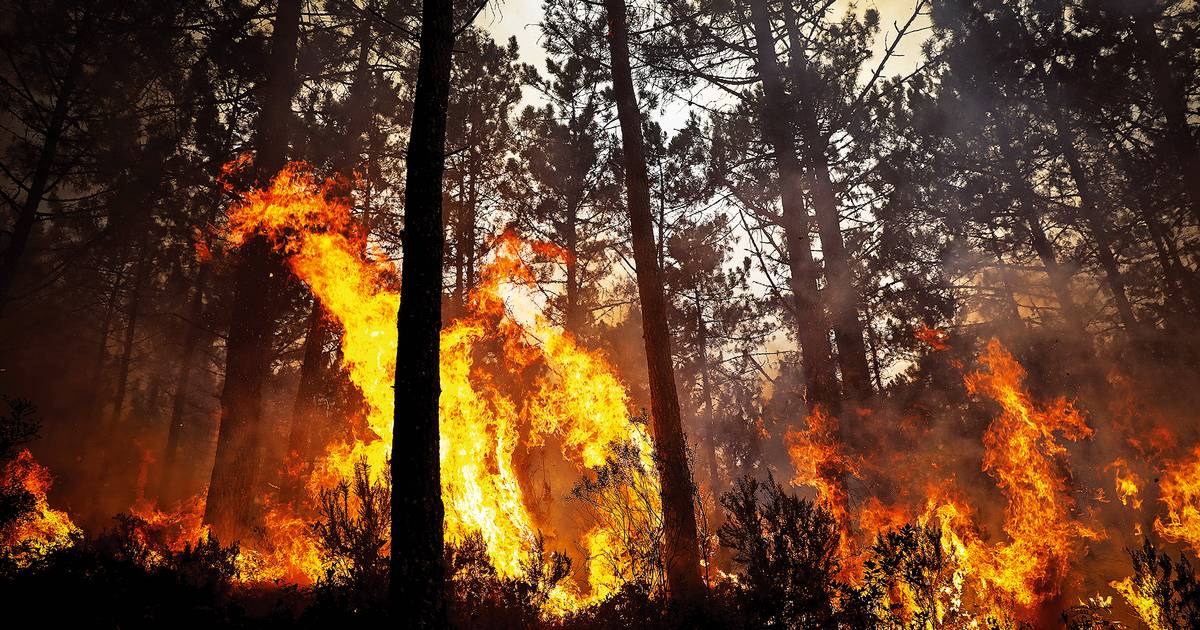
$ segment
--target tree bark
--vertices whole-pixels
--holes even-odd
[[[150,257],[148,247],[144,236],[139,242],[137,248],[137,259],[133,285],[127,302],[126,325],[118,371],[116,387],[113,398],[113,405],[107,424],[109,433],[113,431],[120,422],[127,389],[143,295],[150,272]]]
[[[395,408],[392,464],[392,497],[390,605],[395,615],[403,613],[413,628],[439,628],[445,626],[443,547],[444,508],[441,497],[439,431],[439,374],[443,253],[444,244],[442,207],[447,107],[452,64],[453,28],[453,0],[424,0],[412,124],[406,165],[405,216],[400,309],[397,322],[399,337],[395,376]]]
[[[820,129],[815,105],[812,101],[814,90],[812,71],[803,55],[796,18],[790,2],[783,2],[783,12],[789,39],[790,62],[794,84],[800,93],[793,95],[798,104],[796,113],[811,181],[811,194],[825,266],[826,289],[825,294],[831,317],[844,395],[854,401],[865,401],[872,394],[862,318],[860,312],[860,297],[842,235],[839,208],[829,169],[827,154],[827,141]]]
[[[625,0],[605,0],[609,31],[610,63],[623,147],[627,201],[646,352],[656,457],[661,483],[665,543],[667,587],[671,598],[686,607],[697,604],[703,596],[692,484],[688,469],[679,403],[673,371],[671,345],[661,271],[657,263],[646,155],[639,112],[629,59],[628,25]]]
[[[750,4],[758,54],[758,68],[764,91],[764,110],[760,116],[763,138],[773,149],[779,176],[783,223],[790,274],[789,284],[792,290],[798,324],[798,335],[810,407],[821,406],[835,413],[840,405],[840,394],[833,363],[828,324],[822,299],[818,292],[817,270],[812,257],[810,234],[810,219],[805,208],[802,194],[804,175],[799,163],[794,139],[786,123],[790,118],[786,107],[787,100],[771,30],[766,0],[751,0]]]
[[[296,459],[303,467],[298,476],[281,480],[281,493],[285,501],[298,498],[305,484],[310,463],[318,454],[322,444],[314,443],[314,424],[321,422],[315,413],[321,382],[328,374],[328,358],[324,349],[329,342],[333,332],[328,316],[318,299],[314,296],[307,323],[299,382],[295,399],[288,439],[288,457]],[[336,167],[341,183],[336,192],[348,206],[353,200],[355,173],[360,157],[364,136],[371,120],[370,97],[371,92],[370,55],[372,27],[371,19],[365,18],[355,27],[354,38],[358,52],[347,104],[346,137]]]
[[[258,515],[255,490],[260,462],[260,434],[262,419],[262,392],[269,373],[280,286],[286,272],[281,258],[263,236],[255,236],[242,246],[234,280],[232,315],[226,350],[225,382],[221,398],[221,415],[216,456],[208,490],[204,520],[222,539],[236,539],[247,533]],[[256,171],[260,185],[265,185],[285,164],[288,151],[288,126],[296,83],[295,70],[301,12],[301,0],[279,0],[274,23],[268,72],[256,132]]]
[[[716,453],[717,441],[717,431],[711,386],[710,368],[708,358],[708,331],[704,316],[704,311],[700,294],[698,288],[693,295],[696,308],[696,316],[695,320],[696,328],[697,349],[701,382],[701,393],[703,401],[705,434],[708,442],[706,456],[707,460],[709,483],[709,489],[713,496],[719,496],[720,486],[718,461]]]
[[[188,310],[188,321],[184,322],[186,329],[179,364],[177,368],[170,421],[157,493],[160,503],[167,504],[173,499],[176,493],[175,484],[179,443],[185,424],[185,419],[195,358],[202,336],[206,334],[199,324],[203,320],[205,298],[212,267],[206,262],[202,262],[197,274]]]

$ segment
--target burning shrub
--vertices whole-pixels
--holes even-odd
[[[0,463],[8,462],[16,458],[18,448],[35,438],[40,427],[33,406],[25,400],[4,398],[5,403],[9,406],[9,413],[0,417]],[[0,530],[6,528],[19,517],[33,510],[36,502],[34,496],[25,487],[6,475],[4,479],[0,479]]]
[[[1181,554],[1178,561],[1173,561],[1167,553],[1158,551],[1153,543],[1146,538],[1141,549],[1129,551],[1135,573],[1121,581],[1114,581],[1110,585],[1117,590],[1145,623],[1154,630],[1171,630],[1200,627],[1200,586],[1190,562]]]
[[[834,626],[839,618],[839,599],[854,595],[837,580],[841,565],[838,556],[840,538],[838,524],[829,511],[807,500],[789,494],[771,477],[765,484],[748,476],[738,481],[733,489],[722,496],[721,503],[729,513],[717,532],[722,545],[732,550],[734,559],[743,569],[737,576],[738,587],[734,596],[736,613],[749,628],[805,628]]]
[[[333,488],[321,490],[319,496],[319,519],[312,528],[326,562],[327,580],[345,584],[364,596],[381,600],[387,585],[387,554],[391,523],[391,485],[390,466],[385,466],[380,479],[372,479],[370,467],[365,458],[355,463],[352,480],[341,479]]]
[[[467,537],[459,544],[447,545],[445,557],[448,597],[450,604],[449,615],[452,627],[467,628],[523,628],[536,627],[543,609],[547,604],[559,583],[570,574],[571,563],[568,557],[558,552],[546,553],[543,536],[538,535],[523,561],[520,577],[508,578],[501,576],[489,560],[486,542],[479,533]]]
[[[662,548],[663,528],[660,491],[657,478],[637,447],[628,444],[613,446],[614,453],[603,466],[597,469],[594,477],[585,477],[572,489],[572,497],[581,503],[594,526],[584,537],[591,558],[589,580],[595,592],[617,593],[627,584],[643,584],[652,596],[659,596],[665,586],[665,567]]]

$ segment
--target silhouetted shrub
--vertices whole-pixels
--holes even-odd
[[[837,626],[839,617],[839,600],[854,596],[838,580],[839,569],[838,549],[840,536],[837,524],[829,512],[807,500],[789,494],[770,477],[765,484],[748,477],[739,480],[732,489],[721,497],[721,503],[727,511],[727,518],[717,532],[721,545],[732,550],[734,561],[740,566],[732,599],[736,617],[752,628],[824,628]]]
[[[1200,584],[1189,561],[1181,554],[1177,561],[1173,561],[1167,553],[1158,551],[1153,543],[1146,538],[1141,549],[1130,550],[1134,573],[1125,583],[1131,591],[1124,594],[1135,610],[1146,624],[1153,628],[1176,629],[1200,628]]]
[[[542,609],[555,586],[570,574],[571,563],[568,557],[560,553],[545,551],[544,539],[539,535],[521,564],[520,577],[508,578],[499,575],[488,559],[485,540],[477,534],[469,537],[460,544],[447,544],[445,557],[447,596],[451,626],[457,628],[515,629],[537,627]]]
[[[389,541],[391,522],[391,485],[390,466],[386,467],[378,480],[373,480],[370,468],[365,459],[355,463],[352,480],[342,480],[333,488],[320,491],[318,511],[319,518],[312,528],[326,561],[328,579],[348,586],[365,598],[381,599],[387,590],[388,560],[385,550]]]

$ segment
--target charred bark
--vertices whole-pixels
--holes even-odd
[[[255,236],[242,246],[235,274],[232,314],[226,352],[225,383],[221,398],[221,415],[216,456],[208,490],[204,520],[224,539],[235,539],[245,534],[258,516],[255,489],[260,463],[260,432],[262,420],[262,392],[269,374],[278,298],[285,272],[281,259],[264,237]],[[301,0],[279,0],[275,17],[270,60],[256,132],[256,171],[260,185],[264,184],[284,166],[288,150],[288,126],[296,84],[295,69],[301,12]]]
[[[395,410],[392,459],[392,508],[390,572],[390,606],[397,615],[403,611],[413,628],[441,628],[447,623],[444,598],[443,535],[444,506],[441,499],[439,439],[439,354],[444,236],[442,205],[445,158],[446,121],[454,37],[452,0],[424,0],[422,7],[422,24],[411,133],[406,163],[405,216],[400,309],[397,322],[399,334],[395,375]]]
[[[687,463],[678,396],[673,371],[670,334],[661,271],[657,262],[646,154],[629,56],[628,27],[625,0],[605,0],[609,32],[610,63],[623,147],[627,201],[646,352],[656,457],[661,483],[667,583],[670,598],[686,606],[696,605],[703,596],[692,484]]]
[[[760,117],[763,137],[774,151],[779,177],[783,224],[790,275],[789,283],[793,293],[794,307],[798,322],[797,330],[810,406],[821,405],[834,412],[839,407],[840,395],[832,358],[832,347],[829,340],[829,327],[822,298],[818,292],[818,273],[813,259],[810,235],[810,219],[804,206],[803,191],[804,175],[799,162],[794,139],[786,121],[790,119],[786,105],[787,99],[772,35],[766,0],[751,0],[750,5],[758,55],[758,68],[764,91],[764,107]]]

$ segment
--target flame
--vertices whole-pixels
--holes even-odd
[[[858,554],[852,545],[853,535],[851,528],[849,509],[849,496],[846,484],[847,477],[858,474],[858,466],[855,460],[844,453],[837,437],[839,425],[837,419],[829,414],[818,405],[806,420],[807,429],[790,429],[784,437],[795,472],[790,484],[815,489],[817,502],[832,514],[840,529],[840,554],[846,562],[843,568],[848,574],[854,572],[850,565],[858,566]]]
[[[942,501],[931,514],[942,525],[944,546],[957,557],[965,572],[979,587],[984,599],[994,607],[1008,601],[1027,609],[1058,595],[1075,547],[1081,539],[1096,539],[1101,536],[1071,516],[1075,503],[1070,493],[1065,462],[1065,448],[1058,440],[1058,436],[1072,441],[1090,437],[1092,432],[1081,413],[1063,397],[1046,406],[1036,405],[1024,386],[1025,370],[997,340],[991,340],[981,358],[983,369],[964,378],[969,392],[990,398],[999,404],[1002,412],[991,422],[983,438],[986,449],[981,468],[994,478],[1008,502],[1004,511],[1003,530],[1009,540],[990,544],[985,542],[972,522],[970,507],[953,500]]]
[[[1118,581],[1110,581],[1110,587],[1117,591],[1145,624],[1152,630],[1168,630],[1171,626],[1167,623],[1162,608],[1151,594],[1157,589],[1156,578],[1148,574],[1141,579],[1130,576]]]
[[[1167,509],[1166,519],[1156,518],[1154,525],[1155,531],[1171,542],[1183,542],[1194,551],[1200,550],[1200,447],[1196,447],[1192,452],[1190,458],[1168,464],[1159,479],[1160,496]]]
[[[1105,468],[1106,471],[1110,470],[1114,471],[1115,490],[1122,505],[1129,506],[1136,510],[1140,510],[1142,506],[1142,500],[1138,497],[1142,481],[1139,475],[1131,470],[1129,465],[1124,459],[1118,458]]]
[[[544,446],[551,437],[562,444],[564,458],[582,472],[602,466],[621,444],[636,448],[645,471],[653,471],[651,440],[644,427],[630,419],[627,393],[602,355],[580,347],[572,337],[540,314],[535,276],[527,260],[536,255],[564,259],[561,250],[549,244],[527,242],[507,231],[494,242],[491,262],[482,271],[482,283],[470,294],[468,313],[445,328],[441,337],[440,453],[446,537],[460,542],[476,531],[482,535],[490,561],[502,577],[517,577],[541,527],[529,510],[515,460],[518,449]],[[387,465],[392,437],[394,362],[397,337],[395,318],[399,303],[394,266],[377,254],[366,255],[365,235],[353,222],[343,196],[333,194],[333,182],[318,183],[302,163],[286,166],[266,188],[250,191],[229,213],[225,234],[235,247],[257,232],[266,235],[287,258],[290,266],[342,329],[342,362],[352,383],[362,392],[368,433],[349,443],[334,445],[315,469],[308,486],[314,491],[352,473],[354,462],[363,458],[377,471]],[[607,570],[593,558],[589,562],[589,594],[583,597],[564,585],[551,598],[553,606],[568,610],[605,597],[616,587]],[[291,546],[274,554],[296,565],[312,577],[309,549]],[[304,540],[305,534],[295,528],[295,519],[274,511],[268,518],[268,528],[289,529],[286,540]],[[497,384],[497,379],[520,380],[534,373],[525,397],[509,396]],[[498,365],[479,363],[489,343],[503,349]],[[617,533],[593,530],[583,540],[589,547]]]
[[[55,550],[71,546],[79,531],[65,512],[51,508],[47,499],[47,494],[52,484],[52,477],[48,469],[37,463],[30,452],[26,448],[5,465],[0,482],[5,485],[5,493],[25,492],[32,500],[31,508],[0,530],[0,546],[12,551],[12,557],[18,568],[23,568],[44,557]]]

